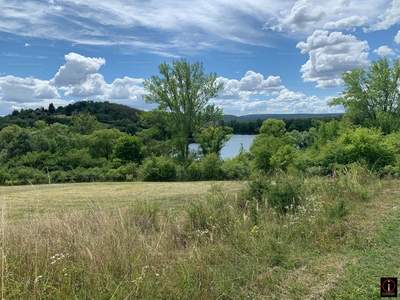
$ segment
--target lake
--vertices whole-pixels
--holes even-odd
[[[241,144],[243,144],[244,151],[248,151],[255,137],[255,135],[233,135],[230,140],[226,143],[225,144],[221,151],[221,158],[224,159],[228,158],[232,158],[238,155],[239,153]],[[189,144],[189,148],[193,150],[197,150],[200,146],[196,143]]]

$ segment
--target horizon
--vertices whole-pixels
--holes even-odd
[[[198,61],[203,63],[205,74],[216,73],[218,82],[224,83],[224,89],[210,103],[222,108],[225,114],[239,116],[259,114],[300,114],[345,113],[342,106],[329,107],[328,103],[343,90],[342,73],[355,68],[368,68],[371,62],[382,57],[398,58],[400,53],[400,0],[389,0],[373,3],[356,0],[327,1],[321,4],[306,0],[292,1],[270,1],[267,6],[263,1],[203,1],[201,7],[196,1],[135,1],[129,4],[124,1],[110,2],[99,0],[94,4],[87,0],[65,1],[49,0],[45,2],[30,0],[16,4],[0,0],[0,7],[4,14],[0,22],[0,39],[3,47],[0,53],[0,116],[9,115],[13,110],[46,107],[52,102],[56,107],[83,100],[107,101],[147,111],[157,106],[143,102],[141,95],[145,93],[142,82],[153,75],[159,75],[158,67],[161,63],[184,58],[192,63]]]

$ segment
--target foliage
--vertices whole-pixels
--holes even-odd
[[[177,172],[177,168],[173,160],[169,158],[164,156],[158,157],[152,157],[145,159],[145,160],[139,169],[140,174],[140,178],[144,181],[172,181],[176,180]]]
[[[399,129],[399,122],[397,121],[400,116],[399,112],[400,91],[398,87],[400,82],[400,58],[393,59],[391,62],[386,58],[382,58],[374,61],[367,71],[363,69],[354,69],[343,74],[343,79],[345,88],[340,97],[334,99],[329,105],[343,105],[346,111],[346,117],[350,119],[354,124],[358,124],[368,128],[375,127],[379,128],[385,133],[389,133]],[[389,64],[392,63],[392,68]]]
[[[15,136],[6,149],[6,159],[8,160],[25,154],[31,151],[33,151],[33,140],[32,136],[30,132],[25,130],[23,130],[18,133]]]
[[[97,118],[89,113],[80,113],[78,114],[73,116],[72,119],[73,126],[76,130],[79,133],[83,135],[91,134],[95,131],[100,129],[100,124],[97,120]]]
[[[92,133],[90,137],[90,150],[92,157],[97,158],[104,158],[107,160],[111,159],[112,157],[114,147],[117,141],[124,134],[117,129],[105,129],[103,130],[97,130]]]
[[[242,148],[240,152],[236,157],[227,159],[223,162],[222,169],[223,177],[228,180],[245,180],[250,176],[252,171],[250,163],[250,157],[249,153],[244,152]]]
[[[285,133],[285,125],[282,120],[268,119],[263,124],[260,130],[260,134],[256,136],[250,148],[250,152],[255,157],[253,162],[256,169],[268,172],[275,170],[287,170],[290,166],[294,166],[296,162],[296,152],[294,147],[295,141],[290,134]]]
[[[221,179],[222,172],[221,174],[221,172],[222,162],[218,154],[214,153],[211,153],[206,155],[200,160],[199,164],[199,168],[201,171],[201,179],[204,180],[217,180]]]
[[[221,119],[222,115],[222,110],[212,105],[207,105],[209,99],[215,97],[223,87],[222,83],[217,83],[215,74],[204,75],[203,64],[198,62],[191,64],[184,59],[180,61],[173,61],[171,66],[165,62],[159,66],[159,71],[163,78],[154,75],[149,79],[144,81],[144,88],[149,93],[143,96],[146,102],[151,103],[157,103],[159,110],[169,112],[168,117],[168,121],[174,134],[173,139],[181,158],[188,158],[189,154],[189,144],[195,133],[204,125],[209,121]]]
[[[332,169],[335,164],[347,165],[356,162],[365,163],[370,170],[378,171],[386,166],[395,164],[396,160],[395,153],[395,149],[385,142],[382,132],[375,129],[361,128],[348,129],[348,131],[342,134],[335,140],[327,144],[322,150],[320,156],[320,166]]]
[[[197,143],[198,142],[204,156],[210,153],[215,153],[219,155],[221,150],[226,142],[231,138],[233,130],[232,128],[225,126],[224,127],[220,126],[214,126],[212,125],[202,129],[199,133],[195,135],[195,139]]]
[[[132,162],[139,163],[143,160],[143,155],[141,150],[142,146],[140,139],[136,136],[124,135],[117,139],[114,148],[114,157],[120,159],[124,162]]]

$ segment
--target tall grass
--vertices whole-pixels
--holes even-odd
[[[355,240],[351,227],[346,222],[347,216],[352,213],[353,205],[367,200],[367,193],[361,198],[352,198],[365,184],[366,178],[348,172],[341,177],[328,179],[319,178],[305,179],[286,175],[278,179],[264,178],[264,191],[260,188],[256,197],[251,197],[254,186],[234,197],[228,195],[221,186],[215,185],[208,193],[179,211],[171,209],[162,210],[150,201],[136,201],[130,208],[105,211],[95,207],[87,211],[60,213],[16,223],[2,221],[2,298],[7,299],[238,299],[253,298],[258,299],[306,298],[316,292],[310,287],[320,282],[318,276],[304,280],[299,276],[287,283],[288,273],[296,274],[305,265],[312,265],[310,256],[339,251],[343,247],[357,247],[359,240]],[[272,202],[267,201],[278,194],[291,196],[295,200],[280,206],[278,197]]]

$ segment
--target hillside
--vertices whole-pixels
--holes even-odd
[[[116,128],[124,132],[134,133],[137,131],[138,123],[138,116],[141,112],[141,110],[129,107],[129,106],[108,102],[80,101],[69,105],[68,106],[55,108],[53,104],[50,104],[48,108],[27,109],[15,110],[9,115],[0,118],[0,129],[1,129],[9,125],[15,124],[24,128],[33,126],[36,121],[42,120],[49,124],[57,123],[56,122],[67,125],[71,125],[71,119],[72,115],[82,113],[89,113],[97,118],[98,121],[102,123],[105,128],[112,127]]]

